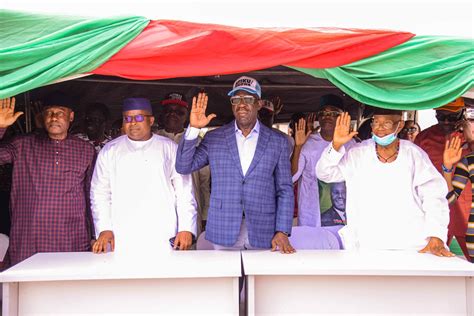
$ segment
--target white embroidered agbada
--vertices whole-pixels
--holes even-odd
[[[178,231],[189,231],[196,235],[196,203],[193,196],[191,175],[179,175],[175,169],[175,165],[177,146],[173,141],[161,136],[153,135],[148,141],[132,141],[125,135],[108,143],[99,153],[91,184],[91,202],[93,218],[97,237],[102,231],[109,230],[114,231],[115,241],[115,252],[119,253],[138,252],[153,252],[171,249],[169,239],[176,235]]]
[[[437,237],[446,242],[449,219],[449,210],[446,198],[447,190],[447,184],[432,164],[425,152],[415,145],[405,140],[400,140],[399,154],[395,161],[388,163],[383,163],[377,158],[374,140],[368,140],[356,145],[346,152],[342,146],[339,153],[330,144],[323,153],[316,167],[318,178],[326,182],[335,182],[346,181],[347,195],[346,207],[347,225],[339,231],[346,249],[358,248],[363,249],[407,249],[420,250],[426,246],[429,237]]]

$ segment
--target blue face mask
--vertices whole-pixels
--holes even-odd
[[[384,147],[389,145],[394,142],[397,138],[396,133],[398,129],[399,125],[399,122],[394,132],[390,134],[383,137],[379,137],[374,134],[372,135],[372,139],[379,145]]]

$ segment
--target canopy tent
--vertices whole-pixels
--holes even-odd
[[[358,102],[380,107],[410,110],[433,108],[440,106],[463,94],[474,86],[474,40],[468,39],[428,36],[415,36],[411,33],[380,30],[340,29],[333,28],[315,29],[285,29],[241,28],[219,25],[160,20],[150,21],[142,17],[92,19],[28,14],[2,10],[0,17],[0,98],[7,97],[55,82],[86,74],[114,76],[139,80],[145,80],[233,74],[258,70],[284,65],[317,78],[326,79]]]

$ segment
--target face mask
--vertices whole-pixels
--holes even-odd
[[[398,123],[396,128],[394,132],[390,134],[383,137],[379,137],[374,134],[372,135],[372,139],[379,145],[384,147],[389,145],[395,141],[397,139],[396,132],[398,129],[400,123]]]

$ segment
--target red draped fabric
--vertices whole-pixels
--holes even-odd
[[[303,29],[283,29],[241,28],[226,26],[162,20],[164,21],[151,21],[144,31],[110,59],[92,72],[96,74],[118,76],[138,80],[142,80],[238,73],[267,68],[279,65],[285,65],[309,68],[328,68],[341,66],[379,53],[404,42],[413,37],[412,33],[380,30],[341,29],[333,28]]]

